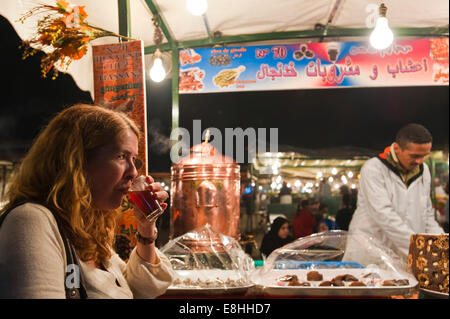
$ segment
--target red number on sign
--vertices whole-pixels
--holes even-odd
[[[274,59],[280,58],[278,59],[284,59],[286,57],[287,53],[287,51],[285,47],[283,46],[272,47],[272,51],[274,54]]]

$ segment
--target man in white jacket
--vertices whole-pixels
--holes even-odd
[[[432,136],[426,128],[418,124],[408,124],[397,133],[396,140],[393,144],[385,149],[384,153],[367,161],[363,166],[360,173],[360,186],[358,197],[357,207],[349,227],[349,232],[362,232],[371,237],[377,239],[385,246],[396,252],[401,259],[406,261],[408,253],[411,234],[422,233],[443,233],[443,230],[436,221],[433,212],[430,195],[431,178],[428,166],[423,162],[425,157],[430,153],[432,146]]]

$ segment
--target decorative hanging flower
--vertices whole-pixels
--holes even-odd
[[[41,69],[42,75],[45,79],[49,72],[53,70],[52,80],[58,76],[58,70],[54,66],[59,66],[62,70],[66,71],[72,61],[81,59],[87,52],[87,46],[89,42],[95,39],[108,36],[112,36],[127,39],[129,38],[101,28],[93,26],[87,23],[86,19],[88,15],[85,10],[85,6],[71,6],[67,1],[61,0],[57,0],[55,6],[47,5],[40,5],[33,8],[20,17],[19,21],[23,23],[28,18],[37,14],[46,14],[42,19],[38,20],[36,33],[31,39],[22,41],[22,45],[20,47],[24,50],[22,58],[25,59],[41,50],[47,53],[41,60]]]

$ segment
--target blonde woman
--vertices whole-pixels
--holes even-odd
[[[66,298],[68,289],[81,286],[81,297],[94,298],[153,298],[164,293],[174,277],[169,260],[154,246],[157,233],[155,224],[147,221],[141,211],[135,210],[139,236],[137,245],[126,264],[112,249],[115,222],[121,202],[137,175],[139,128],[123,114],[99,106],[75,105],[60,112],[47,126],[38,137],[24,159],[18,172],[10,184],[8,191],[8,203],[0,213],[9,211],[0,228],[0,298]],[[164,202],[169,195],[150,177],[151,187],[164,208],[168,207]],[[71,267],[73,260],[67,260],[72,247],[74,251],[74,258],[78,260],[79,267]]]

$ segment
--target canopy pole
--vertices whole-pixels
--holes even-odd
[[[172,130],[173,130],[179,127],[179,52],[175,44],[172,49]]]
[[[145,4],[146,3],[154,18],[158,20],[158,23],[164,35],[168,41],[170,43],[174,42],[170,31],[167,25],[159,13],[160,11],[153,1],[154,0],[145,0]]]
[[[208,36],[209,39],[212,40],[212,36],[208,21],[206,15],[207,14],[203,14],[202,16],[203,20]]]
[[[324,30],[311,30],[293,31],[277,32],[253,34],[248,34],[233,36],[226,36],[200,39],[184,41],[179,41],[175,42],[178,49],[202,47],[212,47],[215,45],[226,45],[237,44],[267,41],[296,40],[304,39],[319,38],[323,37],[328,38],[363,37],[367,38],[373,29],[365,28],[354,29],[348,28],[346,29],[328,29],[324,37]],[[397,38],[406,37],[449,37],[449,27],[439,28],[429,27],[431,28],[391,28]],[[172,50],[172,44],[168,43],[162,43],[159,47],[161,51],[165,51]],[[152,54],[156,49],[156,45],[144,47],[145,54]]]
[[[130,38],[131,36],[131,28],[130,7],[130,1],[128,0],[118,0],[119,30],[119,34],[126,37]],[[127,39],[122,39],[122,41],[127,41]]]

